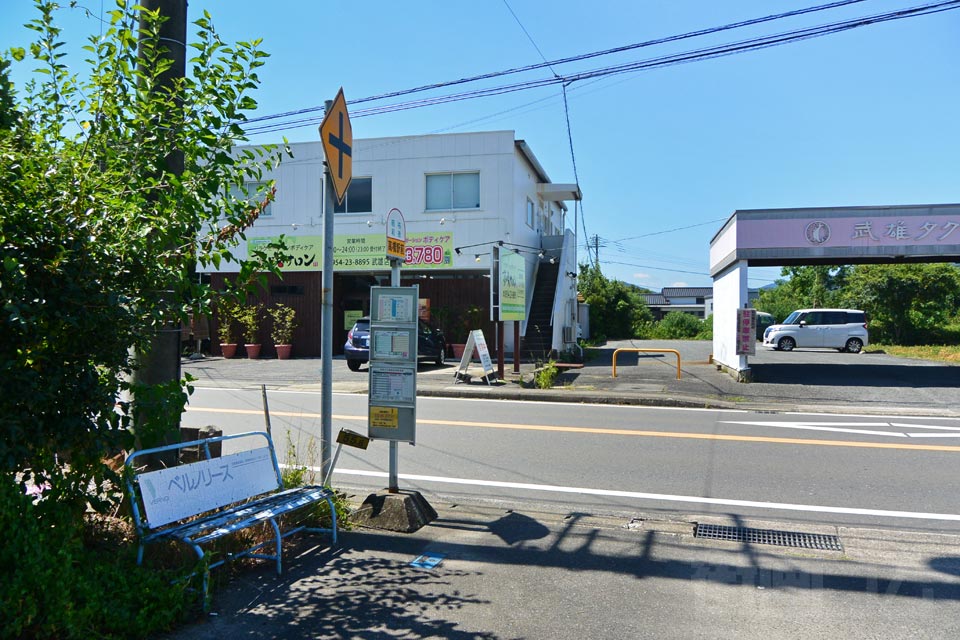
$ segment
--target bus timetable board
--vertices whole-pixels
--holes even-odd
[[[419,290],[417,286],[407,287],[371,287],[371,302],[370,351],[368,397],[368,434],[370,438],[414,443],[416,434],[416,395],[418,310]]]

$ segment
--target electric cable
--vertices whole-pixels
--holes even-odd
[[[375,101],[493,78],[536,70],[554,65],[560,65],[657,45],[701,36],[806,14],[863,2],[865,0],[840,0],[830,3],[761,17],[631,44],[604,50],[592,52],[540,63],[472,76],[450,81],[435,83],[407,89],[390,92],[351,101],[350,105]],[[311,107],[248,119],[246,124],[324,110],[323,104]]]
[[[352,119],[466,100],[492,96],[558,84],[568,85],[590,79],[661,68],[733,55],[805,40],[884,22],[953,10],[960,8],[960,0],[947,0],[921,6],[764,36],[690,51],[579,72],[564,76],[541,78],[510,84],[424,98],[410,101],[360,109],[351,113]],[[284,123],[276,123],[254,127],[244,127],[247,134],[275,132],[321,122],[322,115]],[[375,99],[368,98],[351,102],[355,104]],[[258,119],[251,119],[240,125],[248,124]],[[295,113],[304,113],[310,110],[302,110]]]

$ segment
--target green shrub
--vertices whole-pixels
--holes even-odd
[[[690,314],[677,311],[672,311],[665,316],[657,325],[653,333],[653,337],[660,339],[691,339],[697,336],[703,330],[704,325],[703,321]]]
[[[84,520],[74,507],[47,499],[33,500],[11,474],[4,474],[0,480],[0,530],[4,531],[4,544],[0,546],[0,608],[4,621],[0,629],[0,638],[148,638],[170,629],[183,620],[196,602],[195,594],[188,593],[183,583],[173,584],[174,572],[136,566],[136,548],[129,537],[98,545],[84,539]]]
[[[546,363],[535,373],[534,380],[536,386],[540,389],[548,389],[553,386],[559,374],[559,370],[554,361],[551,360]]]
[[[712,314],[702,321],[702,326],[700,332],[695,337],[696,340],[713,340],[713,316]]]
[[[280,472],[285,489],[317,484],[317,475],[315,471],[318,467],[319,456],[316,439],[311,438],[306,447],[305,456],[301,456],[297,446],[288,433],[285,462]],[[313,527],[329,527],[331,523],[330,508],[326,501],[319,501],[311,509],[303,509],[298,521]],[[350,529],[350,522],[351,508],[346,495],[335,491],[333,500],[337,516],[338,526],[343,529]]]

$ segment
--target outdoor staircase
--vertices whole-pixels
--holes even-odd
[[[553,307],[559,271],[559,264],[551,264],[547,262],[541,262],[538,268],[531,305],[526,327],[526,332],[522,342],[521,355],[523,360],[530,362],[547,359],[552,351],[552,343],[553,331],[552,325]]]

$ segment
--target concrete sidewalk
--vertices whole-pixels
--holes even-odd
[[[589,638],[727,638],[769,640],[773,638],[951,638],[960,634],[960,561],[956,537],[818,526],[816,533],[838,536],[843,551],[824,551],[694,538],[692,521],[600,518],[581,513],[545,514],[457,505],[438,505],[439,519],[416,533],[407,535],[367,530],[343,532],[340,543],[330,550],[320,538],[299,538],[287,557],[285,575],[277,577],[267,562],[242,575],[214,595],[212,614],[170,636],[178,640],[265,638],[515,638],[570,640]],[[783,528],[783,524],[711,518],[711,523],[760,528]]]

